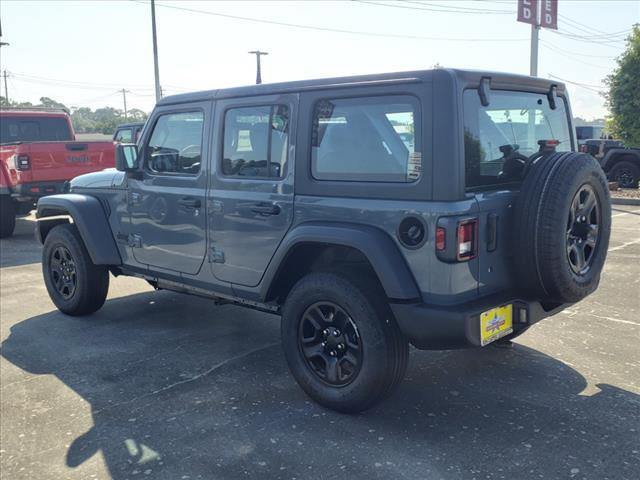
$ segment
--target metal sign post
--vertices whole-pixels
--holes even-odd
[[[553,29],[557,29],[557,0],[518,0],[517,17],[517,21],[531,24],[531,39],[530,62],[530,76],[537,76],[538,72],[538,57],[539,31],[541,27]]]

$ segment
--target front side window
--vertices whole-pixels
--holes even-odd
[[[115,138],[115,141],[121,143],[131,143],[132,139],[132,133],[130,128],[125,128],[127,129],[122,129],[117,131]]]
[[[324,180],[378,182],[414,182],[420,177],[422,162],[420,129],[417,124],[419,116],[419,107],[417,99],[407,96],[389,96],[323,100],[317,102],[314,109],[311,158],[312,174],[315,179]]]
[[[222,163],[222,171],[225,176],[240,177],[279,178],[283,177],[287,157],[289,130],[289,108],[284,105],[267,105],[228,109],[225,115],[224,126],[224,143]]]
[[[527,92],[505,91],[491,91],[490,103],[487,107],[481,105],[477,90],[465,90],[464,95],[464,140],[466,175],[466,188],[471,189],[521,183],[521,167],[526,160],[540,150],[539,142],[545,140],[558,140],[556,151],[572,151],[572,144],[564,99],[558,96],[556,103],[556,109],[552,110],[546,95]]]
[[[195,175],[200,171],[204,116],[201,111],[165,114],[159,117],[155,125],[146,149],[146,164],[153,173],[165,173]]]

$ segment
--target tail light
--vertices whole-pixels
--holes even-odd
[[[436,238],[435,245],[436,251],[444,251],[446,248],[446,230],[444,227],[438,226],[436,229]]]
[[[14,160],[16,169],[21,171],[25,170],[29,170],[31,168],[30,159],[28,155],[25,154],[15,155]]]
[[[469,260],[475,257],[477,253],[477,232],[478,220],[475,218],[462,221],[458,223],[457,232],[457,259],[460,261],[464,261]]]

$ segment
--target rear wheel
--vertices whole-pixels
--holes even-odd
[[[14,202],[9,195],[0,195],[0,238],[6,238],[12,236],[15,228],[16,218],[16,214]]]
[[[620,161],[614,165],[609,173],[609,178],[610,180],[618,183],[619,187],[624,188],[638,188],[640,177],[640,166],[629,161]]]
[[[51,299],[58,309],[67,314],[75,316],[91,314],[101,308],[105,301],[108,292],[109,280],[108,268],[93,264],[75,225],[69,224],[55,226],[48,234],[44,243],[42,267],[46,287]]]
[[[284,353],[293,376],[304,391],[313,399],[322,405],[341,412],[352,413],[368,409],[390,395],[404,377],[408,359],[408,346],[388,307],[384,293],[375,282],[351,278],[347,275],[332,273],[312,273],[301,279],[287,296],[282,315],[281,331]]]

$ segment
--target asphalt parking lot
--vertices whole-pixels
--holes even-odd
[[[347,417],[321,408],[308,400],[290,377],[279,344],[279,318],[233,306],[216,306],[207,300],[166,292],[154,292],[145,282],[126,278],[113,279],[105,308],[89,318],[71,318],[56,312],[41,281],[40,249],[33,237],[33,218],[19,220],[15,237],[1,241],[0,300],[0,358],[1,392],[0,473],[3,479],[167,478],[172,479],[286,478],[413,479],[557,478],[640,479],[640,207],[615,206],[610,250],[600,289],[584,301],[530,329],[513,348],[436,352],[412,351],[407,378],[393,398],[365,414]]]

